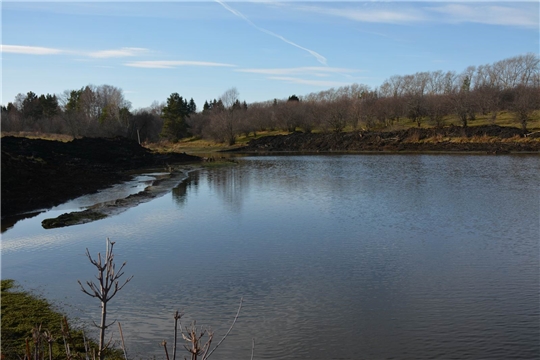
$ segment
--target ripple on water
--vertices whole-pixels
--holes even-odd
[[[115,315],[122,323],[130,351],[143,357],[164,356],[159,344],[164,338],[171,344],[174,310],[185,311],[184,325],[196,319],[198,324],[211,326],[219,337],[230,325],[242,296],[245,302],[235,329],[213,359],[250,358],[251,338],[255,338],[255,358],[270,359],[532,359],[540,357],[539,290],[538,198],[533,196],[540,182],[540,159],[534,157],[441,156],[348,156],[247,157],[238,166],[191,173],[189,184],[165,196],[103,221],[62,229],[42,230],[39,217],[21,222],[2,236],[2,275],[15,278],[29,285],[46,284],[48,293],[73,300],[84,319],[96,319],[100,312],[97,304],[77,293],[76,279],[91,278],[91,268],[83,257],[86,246],[93,254],[103,250],[106,236],[117,242],[117,259],[128,261],[126,272],[136,277],[114,300]]]

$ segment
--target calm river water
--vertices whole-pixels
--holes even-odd
[[[165,357],[160,341],[172,343],[174,310],[184,310],[183,325],[197,319],[197,325],[210,326],[220,339],[232,322],[241,297],[245,298],[238,323],[212,359],[250,359],[252,338],[256,339],[254,359],[540,359],[539,265],[540,249],[540,157],[534,156],[423,155],[339,155],[330,156],[273,156],[240,158],[238,166],[197,171],[167,195],[113,217],[93,223],[54,230],[43,230],[39,222],[76,206],[77,202],[18,223],[2,235],[2,278],[14,278],[25,288],[42,294],[85,323],[99,317],[99,303],[80,292],[77,280],[93,280],[94,270],[83,254],[87,246],[92,254],[105,251],[105,238],[115,241],[117,262],[127,261],[126,273],[135,277],[111,302],[112,317],[121,321],[129,352],[133,358]]]

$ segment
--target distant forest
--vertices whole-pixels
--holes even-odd
[[[162,139],[176,141],[188,137],[195,137],[233,144],[241,134],[248,135],[267,130],[298,131],[310,132],[314,130],[329,131],[384,129],[406,119],[420,125],[442,126],[444,117],[453,116],[464,127],[479,114],[489,117],[494,125],[497,121],[497,115],[502,111],[512,112],[516,122],[525,130],[533,112],[540,109],[540,60],[538,55],[530,53],[479,66],[470,66],[460,73],[449,71],[420,72],[410,75],[394,75],[372,90],[368,85],[355,84],[301,96],[292,95],[285,99],[276,99],[248,104],[240,99],[236,88],[229,89],[220,98],[206,101],[200,110],[193,101],[173,92],[163,103],[155,102],[147,108],[133,109],[120,88],[109,85],[90,85],[74,90],[66,90],[61,94],[38,95],[31,91],[26,94],[18,94],[14,100],[1,108],[1,128],[3,132],[34,132],[94,137],[124,136],[143,142],[156,142]]]

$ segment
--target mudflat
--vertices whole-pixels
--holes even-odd
[[[92,193],[122,181],[129,180],[133,172],[140,169],[155,167],[167,167],[174,164],[200,163],[201,158],[183,153],[155,153],[141,146],[136,142],[122,137],[108,138],[83,138],[65,142],[7,136],[1,139],[1,212],[2,219],[26,212],[34,211],[55,206],[82,195]]]

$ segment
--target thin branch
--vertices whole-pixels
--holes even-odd
[[[125,360],[128,360],[127,351],[125,345],[125,343],[122,330],[121,324],[119,321],[118,324],[121,339],[122,343],[122,347],[124,354],[124,356]]]
[[[167,347],[167,343],[165,340],[160,344],[163,346],[164,346],[165,353],[166,355],[166,359],[169,360],[169,357]]]
[[[174,334],[173,353],[173,360],[176,360],[177,340],[178,328],[178,321],[183,315],[183,313],[179,313],[177,309],[174,316],[175,323],[174,330]]]
[[[204,356],[203,359],[204,360],[208,359],[213,353],[221,344],[225,339],[231,331],[235,324],[239,316],[243,301],[243,296],[240,301],[239,307],[236,315],[228,331],[209,354]]]
[[[86,360],[89,360],[89,357],[88,352],[89,348],[88,344],[84,331],[82,333],[83,339],[85,350],[85,356]]]

